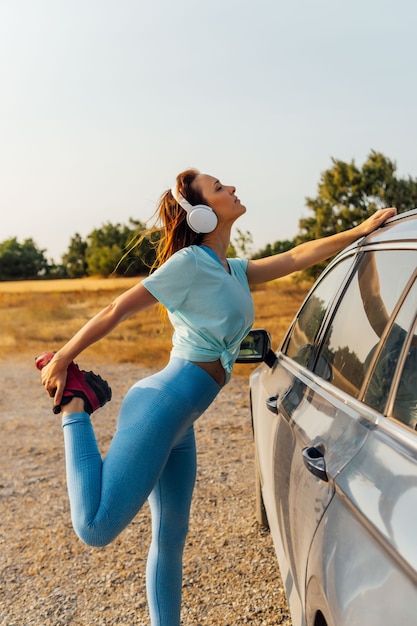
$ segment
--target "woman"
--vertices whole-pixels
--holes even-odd
[[[278,278],[328,258],[358,238],[372,231],[395,213],[395,209],[380,210],[360,225],[346,232],[303,244],[283,254],[254,261],[226,258],[232,225],[246,210],[235,194],[235,187],[223,185],[215,178],[192,169],[178,175],[174,188],[163,195],[159,208],[159,216],[164,228],[156,263],[157,269],[147,278],[123,294],[93,318],[55,354],[42,355],[37,361],[46,391],[54,398],[54,411],[62,411],[68,487],[73,525],[78,536],[89,545],[106,545],[125,528],[148,498],[152,514],[152,541],[147,564],[147,591],[152,625],[177,626],[180,622],[182,559],[196,469],[196,459],[193,423],[206,409],[229,379],[242,340],[252,326],[254,314],[249,286]],[[125,319],[157,303],[165,305],[174,328],[173,347],[169,364],[160,372],[135,384],[123,401],[114,438],[104,461],[100,456],[89,414],[110,399],[111,393],[106,383],[98,376],[78,370],[73,361],[83,350],[106,335]]]

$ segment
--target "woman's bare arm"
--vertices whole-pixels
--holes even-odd
[[[361,237],[368,234],[380,226],[389,218],[396,214],[396,208],[388,208],[377,211],[370,217],[356,227],[340,233],[301,244],[286,252],[257,260],[249,261],[247,271],[248,280],[250,284],[257,284],[270,281],[304,269],[331,257]]]
[[[87,322],[62,348],[58,350],[49,364],[41,370],[42,383],[49,394],[54,396],[56,405],[60,403],[65,386],[68,365],[85,349],[107,335],[123,321],[139,312],[148,308],[158,302],[147,289],[140,283],[121,295]]]

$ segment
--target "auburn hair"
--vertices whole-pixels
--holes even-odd
[[[193,231],[188,225],[186,212],[173,197],[171,190],[167,190],[161,197],[156,213],[158,221],[161,225],[160,230],[160,236],[156,253],[156,258],[152,268],[153,270],[161,265],[177,251],[188,246],[201,243],[202,235]],[[193,183],[200,172],[195,169],[189,169],[179,174],[176,179],[176,186],[179,192],[191,205],[206,204],[206,201],[200,192]]]
[[[161,197],[154,215],[155,225],[130,242],[128,249],[119,262],[118,266],[135,248],[139,247],[144,239],[149,238],[149,242],[155,250],[155,259],[150,268],[151,272],[161,265],[177,251],[188,246],[201,243],[203,235],[195,232],[188,226],[186,212],[173,197],[171,190],[167,190]],[[176,176],[176,185],[179,192],[191,205],[207,204],[202,194],[192,183],[200,172],[196,169],[189,169]]]

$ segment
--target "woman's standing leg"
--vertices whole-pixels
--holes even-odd
[[[146,577],[147,593],[152,626],[179,626],[180,620],[182,585],[182,558],[188,527],[190,509],[196,474],[196,455],[194,430],[192,425],[183,438],[173,449],[162,474],[149,497],[152,516],[152,540],[148,557]]]

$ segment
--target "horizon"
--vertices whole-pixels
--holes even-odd
[[[417,176],[414,61],[417,47],[413,31],[417,7],[411,0],[383,6],[376,0],[352,0],[347,11],[341,0],[299,1],[291,4],[278,0],[260,0],[255,4],[239,0],[212,0],[204,2],[156,0],[152,4],[123,0],[58,3],[48,0],[20,0],[0,6],[0,49],[2,85],[1,114],[2,121],[0,207],[5,218],[0,229],[0,242],[14,236],[20,241],[30,237],[56,263],[68,249],[71,237],[78,233],[83,237],[108,222],[127,224],[130,216],[147,224],[163,191],[171,187],[177,173],[192,166],[216,176],[225,184],[234,185],[247,211],[236,227],[252,234],[254,251],[297,235],[299,220],[309,214],[304,198],[315,197],[321,174],[331,166],[332,157],[361,166],[373,149],[396,162],[398,177]]]

